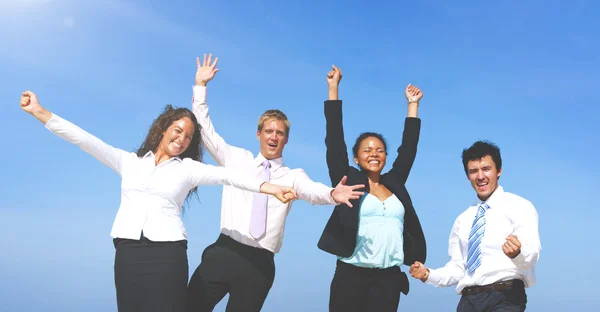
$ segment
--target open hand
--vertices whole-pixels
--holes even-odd
[[[349,186],[345,185],[348,176],[344,176],[332,192],[331,195],[334,200],[339,204],[343,203],[347,205],[351,208],[353,207],[349,200],[357,199],[364,194],[364,192],[355,190],[363,188],[366,186],[361,184]]]
[[[409,270],[410,273],[412,277],[420,280],[423,282],[427,281],[427,280],[429,276],[429,269],[426,268],[421,262],[417,261],[415,261],[411,266]]]
[[[195,78],[197,86],[206,86],[207,83],[214,78],[215,74],[220,70],[216,66],[218,62],[218,57],[215,58],[213,63],[212,57],[212,53],[208,55],[204,54],[203,62],[202,65],[198,56],[197,59],[197,70]]]
[[[405,94],[405,95],[409,103],[418,103],[423,96],[423,94],[421,90],[416,86],[410,84],[406,87]]]
[[[517,236],[511,234],[506,238],[506,242],[502,245],[502,249],[505,254],[510,258],[514,258],[520,253],[521,249],[521,243],[517,237]]]
[[[334,65],[332,65],[332,70],[329,71],[327,75],[327,79],[328,87],[331,88],[337,88],[342,78],[342,70]]]

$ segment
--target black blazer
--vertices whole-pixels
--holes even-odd
[[[420,223],[405,185],[416,156],[421,124],[420,118],[405,118],[404,132],[401,145],[398,149],[398,155],[391,170],[381,176],[380,182],[390,190],[403,204],[405,211],[403,236],[404,264],[410,266],[416,261],[425,263],[426,257],[426,243]],[[365,188],[360,190],[369,193],[369,185],[366,173],[348,164],[349,159],[345,142],[342,121],[342,100],[325,101],[326,135],[325,141],[327,149],[326,155],[330,178],[333,186],[337,185],[345,174],[347,178],[346,185],[364,184]],[[318,243],[319,248],[329,253],[346,258],[353,254],[356,246],[359,222],[360,199],[350,200],[354,208],[349,208],[345,203],[336,206],[326,226]]]

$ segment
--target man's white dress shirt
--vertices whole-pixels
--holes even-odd
[[[457,285],[456,291],[459,295],[464,287],[489,284],[499,281],[514,279],[520,279],[524,281],[526,287],[530,287],[535,284],[535,266],[539,258],[541,247],[538,229],[538,215],[534,206],[531,202],[517,195],[504,191],[503,187],[499,186],[485,203],[490,206],[485,214],[486,222],[484,235],[481,244],[481,266],[479,266],[471,277],[466,269],[468,246],[468,237],[479,205],[483,202],[479,199],[456,219],[449,238],[449,247],[448,252],[451,260],[443,267],[435,270],[430,269],[430,274],[426,283],[437,287]],[[502,246],[510,234],[516,235],[522,245],[520,254],[513,259],[509,258],[502,250]]]
[[[254,247],[266,249],[274,253],[278,253],[281,247],[284,234],[286,218],[292,206],[292,203],[283,204],[272,196],[268,197],[266,232],[264,236],[256,241],[249,233],[253,197],[253,193],[224,185],[222,198],[221,217],[221,233],[229,236],[240,243]],[[221,136],[216,133],[209,116],[208,107],[206,101],[206,87],[193,86],[193,111],[202,129],[202,137],[205,148],[220,166],[233,169],[237,172],[243,172],[257,177],[261,170],[261,164],[266,158],[260,153],[255,157],[250,151],[227,144]],[[296,190],[299,199],[307,201],[314,205],[338,205],[331,196],[332,188],[321,183],[313,182],[302,169],[291,169],[284,165],[282,158],[270,160],[271,165],[270,172],[271,176],[270,183],[292,187]]]
[[[46,128],[67,141],[76,145],[121,175],[122,179],[121,192],[121,202],[111,232],[111,237],[139,240],[143,232],[144,236],[153,241],[174,241],[186,239],[186,232],[181,217],[181,208],[190,190],[199,185],[209,185],[224,184],[242,188],[250,192],[259,192],[261,184],[265,182],[253,176],[241,174],[226,168],[207,165],[189,158],[182,159],[175,157],[165,161],[156,166],[153,151],[148,152],[145,156],[139,157],[134,153],[115,148],[109,145],[70,122],[54,114],[45,124]]]

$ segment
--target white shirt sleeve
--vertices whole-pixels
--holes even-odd
[[[465,266],[461,250],[459,236],[459,230],[460,226],[459,217],[455,221],[449,239],[449,247],[448,252],[451,260],[443,267],[436,270],[430,269],[428,280],[424,283],[438,287],[445,287],[455,285],[463,278],[465,271]]]
[[[206,100],[207,87],[199,86],[193,86],[193,100],[192,109],[201,127],[201,130],[203,145],[219,166],[227,166],[234,160],[234,156],[238,153],[245,155],[246,150],[227,144],[223,138],[216,132],[210,119],[208,106]]]
[[[190,184],[192,188],[201,185],[230,185],[240,189],[258,193],[260,191],[260,187],[265,181],[239,172],[228,168],[209,165],[187,158],[183,160],[189,170]]]
[[[69,142],[78,146],[84,151],[91,155],[121,175],[123,170],[123,161],[129,157],[137,157],[134,153],[127,152],[109,145],[72,123],[64,119],[53,113],[51,118],[46,122],[45,127],[53,133]]]
[[[518,215],[515,219],[515,229],[513,234],[518,238],[521,243],[521,252],[516,257],[512,259],[513,263],[518,267],[522,269],[527,269],[533,267],[537,263],[541,249],[541,245],[538,227],[538,215],[534,206],[528,200],[525,205],[520,205],[514,210]]]
[[[299,199],[304,200],[314,205],[338,205],[335,201],[331,196],[332,188],[320,183],[312,181],[305,172],[301,169],[295,169],[294,189],[296,190]]]

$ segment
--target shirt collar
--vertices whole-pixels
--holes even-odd
[[[503,187],[499,185],[498,185],[496,189],[491,195],[485,202],[486,204],[491,208],[494,207],[494,204],[499,202],[501,197],[504,193]],[[478,206],[484,203],[481,199],[477,198],[475,205]]]
[[[271,171],[275,171],[281,167],[283,166],[283,161],[282,157],[281,157],[274,159],[270,159],[269,161],[271,165]],[[256,168],[258,168],[266,158],[261,154],[259,153],[256,157],[254,161],[254,164]]]
[[[153,157],[154,157],[154,153],[151,151],[149,151],[141,158],[144,159],[152,156]],[[182,159],[178,156],[174,157],[168,160],[177,160],[178,162],[182,162]]]

